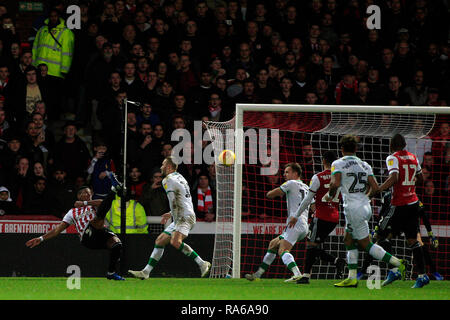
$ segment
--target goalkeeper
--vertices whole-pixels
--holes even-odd
[[[392,239],[400,236],[400,231],[393,229],[391,222],[394,211],[391,202],[392,193],[390,191],[386,193],[382,199],[382,207],[379,216],[379,220],[374,229],[373,237],[376,242],[387,251],[392,252],[392,246],[391,241]],[[420,201],[419,206],[419,214],[426,228],[431,244],[435,248],[437,248],[439,244],[437,239],[434,235],[424,206]],[[429,251],[423,244],[421,240],[420,232],[418,232],[418,237],[423,248],[424,256],[426,265],[428,265],[432,274],[436,280],[443,280],[443,277],[437,272],[435,263],[431,258]],[[366,254],[364,258],[362,269],[363,273],[369,266],[373,260],[371,256]],[[362,273],[358,273],[358,280],[366,276]]]

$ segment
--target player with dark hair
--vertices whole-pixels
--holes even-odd
[[[336,159],[336,155],[331,151],[326,151],[322,157],[322,161],[323,171],[314,175],[311,180],[309,190],[307,195],[303,200],[295,215],[291,219],[287,225],[292,226],[297,222],[298,217],[312,202],[315,197],[315,202],[312,206],[315,210],[314,216],[309,227],[310,230],[306,247],[306,256],[303,276],[297,280],[297,284],[309,284],[312,267],[318,257],[325,262],[334,264],[336,267],[336,278],[341,278],[345,264],[345,260],[341,258],[333,256],[320,247],[325,240],[335,228],[339,222],[339,192],[332,202],[325,201],[324,197],[328,190],[331,177],[331,165]]]
[[[403,260],[401,260],[387,252],[380,246],[371,242],[369,235],[369,227],[368,222],[372,215],[372,209],[370,203],[369,196],[374,194],[378,191],[379,187],[373,174],[371,166],[357,157],[356,158],[357,144],[356,136],[346,135],[340,141],[341,150],[343,157],[333,162],[331,168],[331,178],[329,191],[325,198],[326,201],[332,202],[340,188],[342,196],[344,212],[346,224],[345,228],[344,241],[347,251],[347,263],[349,271],[348,278],[340,282],[335,284],[335,287],[357,287],[358,247],[367,252],[376,259],[389,263],[398,268],[402,278],[405,278],[406,267]]]
[[[391,138],[390,145],[391,154],[386,159],[386,164],[388,169],[389,175],[388,179],[380,186],[379,191],[380,192],[393,188],[391,203],[392,207],[390,211],[390,222],[393,229],[404,232],[409,248],[412,250],[418,274],[416,282],[412,288],[421,288],[429,283],[429,279],[426,273],[424,252],[419,233],[420,228],[419,219],[419,200],[415,191],[416,180],[420,182],[423,179],[420,164],[415,155],[405,150],[406,144],[405,138],[400,134],[396,134]],[[383,285],[387,285],[399,279],[401,274],[394,269],[390,271]]]
[[[308,186],[301,181],[302,172],[301,167],[298,163],[289,163],[285,166],[284,173],[285,183],[267,193],[266,197],[272,199],[286,195],[288,216],[284,233],[275,238],[270,241],[267,252],[263,258],[263,260],[257,271],[251,274],[245,274],[245,278],[250,281],[259,280],[275,259],[277,254],[281,257],[282,261],[293,274],[293,276],[284,282],[296,282],[302,275],[290,251],[295,244],[305,238],[308,232],[308,216],[309,206],[301,213],[300,218],[296,217],[296,222],[289,224],[289,222],[297,211],[298,207],[304,198],[308,190]]]
[[[109,176],[113,185],[112,190],[104,200],[100,199],[92,200],[92,190],[87,186],[80,187],[77,193],[77,197],[78,201],[75,202],[74,208],[70,209],[64,217],[62,222],[54,229],[39,237],[30,240],[26,242],[26,246],[33,248],[40,244],[44,241],[53,238],[57,236],[71,225],[74,224],[79,234],[82,245],[90,249],[109,249],[111,253],[108,270],[106,277],[111,280],[126,280],[117,273],[118,262],[119,263],[122,251],[122,244],[119,238],[110,230],[104,226],[104,219],[111,206],[113,200],[115,199],[116,193],[120,194],[122,189],[120,184],[114,175]]]
[[[182,253],[196,262],[200,269],[201,277],[206,277],[209,272],[211,267],[211,263],[202,259],[184,240],[188,237],[190,231],[194,226],[196,222],[196,218],[189,186],[186,180],[181,174],[177,172],[178,166],[173,156],[169,156],[164,159],[161,168],[161,172],[165,177],[162,182],[162,184],[166,192],[169,201],[170,211],[162,215],[161,224],[165,224],[169,219],[173,218],[173,222],[159,235],[155,241],[155,245],[147,264],[142,270],[128,270],[129,273],[136,278],[144,280],[149,278],[151,272],[162,257],[166,247],[169,243],[176,249],[182,252]]]

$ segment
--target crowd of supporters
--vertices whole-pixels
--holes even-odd
[[[0,214],[50,214],[60,217],[72,206],[77,187],[90,184],[96,198],[104,198],[110,187],[108,172],[120,173],[123,159],[122,127],[125,98],[138,104],[128,103],[127,126],[128,185],[130,196],[142,203],[148,215],[160,215],[168,210],[159,170],[163,157],[169,155],[177,142],[171,141],[172,131],[187,128],[193,135],[194,123],[199,120],[224,121],[232,119],[236,103],[270,103],[346,105],[448,106],[450,97],[448,1],[404,0],[371,1],[343,0],[274,1],[230,0],[81,0],[77,1],[49,1],[43,14],[35,20],[26,37],[20,37],[13,18],[5,7],[0,6],[0,156]],[[427,181],[419,190],[437,220],[442,206],[431,199],[449,199],[450,138],[448,118],[440,118],[421,161]],[[213,221],[215,210],[215,165],[181,164],[179,170],[191,185],[195,207],[199,220]],[[381,29],[368,29],[366,8],[373,3],[381,8]],[[80,29],[64,27],[69,18],[65,11],[69,4],[77,4],[81,10]],[[309,144],[287,152],[309,155]],[[280,176],[266,178],[278,185],[283,181]]]

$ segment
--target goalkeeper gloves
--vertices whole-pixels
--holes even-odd
[[[432,231],[431,231],[429,232],[428,233],[429,238],[430,236],[430,241],[434,248],[437,248],[439,244],[438,240],[434,235]]]

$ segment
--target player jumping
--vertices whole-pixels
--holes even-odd
[[[368,193],[373,194],[378,191],[379,187],[373,174],[371,166],[357,157],[356,158],[357,142],[356,137],[351,135],[346,135],[340,141],[341,150],[343,157],[337,160],[332,163],[331,172],[332,176],[328,195],[325,196],[325,200],[332,202],[340,188],[343,200],[343,205],[346,224],[345,228],[344,241],[347,251],[347,262],[349,271],[348,278],[336,284],[335,287],[357,287],[358,247],[367,252],[376,259],[386,262],[398,268],[401,278],[405,280],[405,275],[406,267],[404,261],[399,259],[387,252],[380,246],[371,242],[369,236],[369,231],[368,220],[371,218],[372,212]]]
[[[336,155],[330,151],[326,151],[322,157],[322,165],[324,170],[312,177],[308,194],[303,200],[294,217],[291,218],[289,225],[295,224],[299,215],[309,206],[315,197],[315,213],[309,228],[310,232],[306,247],[306,256],[303,276],[296,282],[299,284],[309,284],[312,267],[318,257],[325,262],[334,264],[336,267],[336,278],[342,278],[343,271],[345,264],[345,260],[341,258],[337,258],[319,247],[335,228],[339,221],[339,192],[332,202],[325,201],[324,197],[328,190],[331,177],[331,165],[336,159]]]
[[[266,253],[261,264],[256,272],[251,274],[245,274],[245,278],[250,281],[256,280],[260,279],[263,274],[275,260],[277,253],[281,258],[283,262],[294,275],[284,282],[295,282],[302,277],[297,265],[290,251],[297,241],[303,240],[306,236],[308,232],[308,216],[309,206],[302,212],[299,219],[294,223],[289,223],[297,211],[297,209],[308,191],[308,186],[301,181],[302,170],[299,164],[295,163],[290,163],[285,166],[284,173],[285,183],[267,193],[267,198],[272,199],[286,195],[288,216],[284,233],[271,240]]]
[[[30,240],[26,242],[26,246],[33,248],[40,244],[44,241],[53,238],[57,236],[71,225],[74,224],[79,234],[82,245],[90,249],[109,249],[111,253],[108,270],[106,277],[111,280],[126,280],[117,273],[117,266],[121,256],[122,248],[122,244],[119,238],[110,230],[104,226],[104,219],[111,206],[113,200],[115,199],[116,193],[120,194],[122,187],[113,174],[109,174],[112,184],[112,190],[104,200],[100,199],[92,200],[92,190],[87,186],[80,187],[77,193],[77,197],[78,201],[75,202],[74,208],[70,209],[64,217],[62,222],[54,229],[39,237]]]
[[[161,171],[165,177],[162,182],[168,198],[171,211],[162,215],[161,224],[165,224],[171,217],[174,221],[159,235],[155,241],[155,245],[148,262],[144,269],[139,271],[128,270],[128,272],[135,277],[141,279],[148,279],[151,272],[162,256],[164,252],[164,248],[170,243],[173,247],[192,259],[198,264],[201,273],[201,277],[205,277],[209,272],[211,267],[211,263],[203,260],[184,240],[196,223],[196,219],[189,187],[188,183],[183,176],[176,171],[178,166],[175,162],[173,157],[169,156],[162,162]]]

